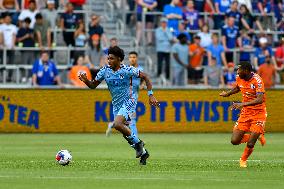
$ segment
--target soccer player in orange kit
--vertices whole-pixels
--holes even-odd
[[[256,141],[259,139],[262,146],[266,143],[264,136],[264,132],[266,117],[267,117],[265,101],[265,95],[264,84],[260,76],[252,72],[252,66],[248,61],[240,63],[237,71],[236,86],[229,91],[220,93],[220,96],[224,97],[228,97],[232,95],[241,91],[243,99],[241,103],[232,103],[232,109],[240,109],[241,111],[239,118],[236,123],[232,134],[231,143],[234,145],[238,145],[242,143],[247,143],[246,147],[240,159],[240,167],[247,167],[247,160],[253,151]]]

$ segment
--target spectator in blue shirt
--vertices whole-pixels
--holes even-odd
[[[75,46],[74,32],[75,30],[78,23],[81,19],[79,15],[73,12],[74,11],[74,7],[73,7],[72,3],[67,3],[66,8],[66,12],[61,15],[60,24],[61,28],[63,31],[63,35],[64,41],[68,47],[70,45]],[[67,30],[74,30],[74,31],[65,31]]]
[[[226,59],[224,47],[220,44],[220,42],[218,34],[214,33],[216,34],[212,34],[212,44],[207,47],[208,62],[212,61],[212,57],[215,57],[216,61],[216,65],[220,67],[225,66],[226,69],[227,67],[227,61]]]
[[[239,29],[238,27],[234,25],[235,21],[234,17],[230,16],[227,20],[227,24],[222,27],[222,45],[223,45],[226,52],[226,58],[228,62],[233,62],[233,52],[229,51],[235,49],[237,45],[237,42],[240,48],[242,47],[241,44],[240,38]]]
[[[242,48],[239,50],[241,51],[240,54],[240,61],[243,62],[241,61],[246,61],[246,62],[250,61],[251,57],[250,55],[251,53],[247,51],[254,49],[253,48],[254,44],[252,39],[251,38],[248,34],[248,32],[244,29],[242,30],[241,31],[241,38]]]
[[[189,28],[191,30],[198,30],[202,24],[202,20],[200,19],[198,11],[197,12],[194,8],[194,4],[193,0],[188,0],[187,2],[187,6],[185,8],[183,12],[183,20],[184,20],[186,24],[186,28]]]
[[[171,32],[178,30],[178,21],[182,19],[182,10],[179,6],[178,8],[179,0],[172,0],[171,4],[165,5],[163,13],[166,18],[167,16],[168,22],[168,28],[170,28]]]
[[[272,64],[273,63],[276,67],[276,62],[274,54],[272,50],[272,48],[267,45],[268,41],[267,38],[263,37],[262,36],[259,40],[259,47],[255,49],[254,58],[254,64],[255,70],[258,70],[259,66],[265,63],[265,60],[267,56],[271,57]]]
[[[231,0],[214,0],[215,7],[216,13],[218,15],[214,16],[214,29],[220,29],[224,23],[225,17],[224,15],[228,9],[229,9],[232,2]]]
[[[232,6],[231,4],[230,10],[229,8],[226,12],[226,16],[227,18],[231,16],[235,18],[235,26],[239,27],[240,29],[241,25],[241,22],[242,16],[240,12],[238,10],[238,1],[233,1]]]
[[[47,51],[43,51],[41,54],[40,58],[37,60],[35,62],[32,69],[32,82],[33,86],[39,86],[58,85],[62,86],[61,82],[55,63],[49,60],[49,55]]]
[[[163,63],[165,61],[166,78],[169,79],[170,77],[170,57],[171,43],[173,40],[173,36],[170,30],[167,26],[167,22],[168,22],[167,18],[162,18],[161,21],[161,26],[155,30],[156,45],[158,68],[157,76],[159,77],[162,73]]]
[[[136,33],[136,37],[138,44],[140,43],[142,31],[142,15],[143,11],[144,13],[152,11],[157,7],[157,0],[138,0],[137,3],[137,22]],[[146,29],[153,29],[154,15],[146,15],[145,19],[146,25]],[[147,34],[147,43],[148,45],[152,45],[153,38],[153,34],[152,31],[148,31]]]
[[[34,30],[29,28],[31,23],[31,19],[28,17],[23,20],[25,21],[20,23],[21,26],[17,33],[16,37],[16,41],[17,41],[19,47],[33,47],[35,46],[34,39]],[[27,65],[32,63],[34,60],[34,56],[35,56],[33,51],[21,51],[21,64]]]
[[[103,43],[103,47],[107,47],[108,46],[108,42],[107,42],[108,40],[104,32],[104,30],[102,26],[100,24],[100,16],[95,14],[93,14],[90,16],[91,20],[88,26],[89,30],[88,32],[89,36],[89,43],[91,47],[92,43],[92,36],[96,34],[98,34]]]
[[[227,85],[227,87],[231,88],[235,85],[236,81],[236,73],[234,69],[235,65],[235,64],[231,62],[229,63],[228,64],[228,69],[224,74],[225,81]]]
[[[275,5],[273,0],[258,0],[257,6],[258,8],[258,12],[260,12],[262,16],[260,17],[260,21],[262,25],[264,30],[269,29],[271,29],[273,26],[273,18],[271,16],[267,16],[267,14],[274,12],[274,7]]]

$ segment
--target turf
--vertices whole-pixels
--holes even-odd
[[[267,134],[267,145],[263,148],[258,143],[246,170],[238,167],[238,160],[245,145],[235,146],[230,145],[230,134],[140,134],[151,154],[151,158],[146,166],[140,166],[135,158],[134,152],[118,134],[113,135],[108,139],[102,134],[1,134],[0,139],[0,188],[10,188],[14,189],[21,188],[69,188],[113,188],[117,189],[134,188],[156,189],[175,188],[239,188],[284,188],[284,134]],[[55,161],[55,153],[61,149],[67,149],[72,151],[73,161],[69,166],[60,166]]]

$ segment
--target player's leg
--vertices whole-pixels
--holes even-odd
[[[113,127],[114,128],[123,134],[127,139],[128,140],[132,142],[135,146],[136,154],[136,158],[140,158],[143,153],[144,144],[143,143],[128,127],[124,124],[126,120],[125,116],[121,115],[117,115],[115,118],[114,122]]]
[[[231,139],[231,143],[234,145],[239,145],[241,142],[245,134],[245,131],[241,130],[240,130],[237,128],[236,127],[233,131]]]
[[[132,132],[138,137],[138,133],[136,125],[137,122],[136,117],[136,113],[134,113],[133,115],[132,113],[131,120],[129,126]],[[140,164],[142,165],[146,165],[147,161],[147,159],[148,159],[150,155],[148,151],[144,148],[143,149],[143,153],[140,159]],[[127,142],[129,143],[131,147],[134,147],[134,145],[130,143],[132,142],[130,141]],[[127,138],[126,139],[127,141]]]
[[[250,136],[249,141],[248,141],[245,149],[241,157],[240,162],[240,166],[243,167],[247,167],[247,163],[246,162],[249,157],[252,153],[254,149],[255,144],[259,137],[260,137],[261,133],[258,133],[252,132]]]
[[[136,125],[137,122],[136,117],[136,113],[135,113],[131,116],[130,120],[131,118],[129,125],[131,131],[138,137],[138,133]]]

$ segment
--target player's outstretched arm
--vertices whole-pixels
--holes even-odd
[[[225,92],[227,91],[222,91],[219,95],[223,97],[228,97],[239,92],[240,90],[238,86],[235,86],[234,88],[229,91]]]
[[[159,103],[156,99],[153,94],[152,88],[152,84],[149,78],[145,73],[141,72],[140,71],[139,77],[143,80],[145,81],[148,92],[149,100],[149,104],[155,106],[155,107],[159,107],[160,105]]]
[[[91,80],[88,80],[86,73],[79,73],[78,78],[79,76],[79,79],[85,83],[89,88],[94,89],[100,84],[100,82],[95,80],[89,81]]]

